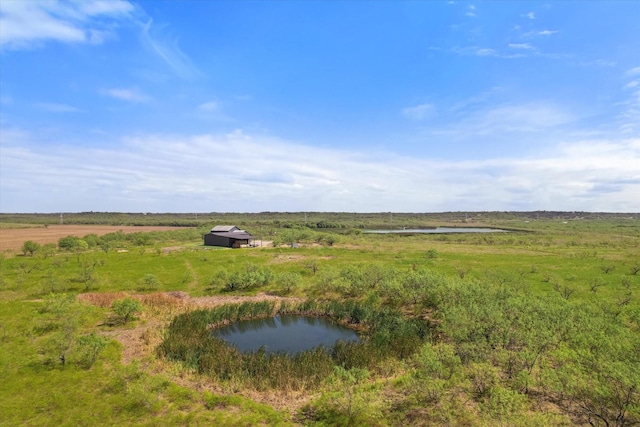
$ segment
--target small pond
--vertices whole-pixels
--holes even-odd
[[[363,230],[363,233],[382,234],[415,234],[419,233],[430,234],[439,234],[462,233],[480,233],[503,232],[509,232],[506,230],[491,228],[482,228],[460,227],[435,227],[437,228],[425,229],[379,229]]]
[[[264,346],[267,353],[280,352],[294,354],[320,346],[331,347],[339,340],[348,341],[355,341],[359,339],[355,331],[340,325],[327,318],[290,315],[283,315],[274,317],[240,321],[214,330],[213,334],[238,348],[242,352],[254,352]]]

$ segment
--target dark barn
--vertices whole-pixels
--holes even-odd
[[[244,245],[250,245],[250,241],[255,238],[249,233],[234,226],[217,226],[212,228],[210,233],[204,235],[204,245],[209,246],[213,246],[233,248],[238,248]]]

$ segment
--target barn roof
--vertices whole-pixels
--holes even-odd
[[[254,236],[245,231],[239,230],[238,231],[220,232],[211,232],[211,234],[221,237],[231,238],[235,239],[244,240],[254,239]]]
[[[212,233],[222,232],[226,232],[241,231],[238,227],[231,225],[217,225],[219,226],[214,226],[211,230]]]

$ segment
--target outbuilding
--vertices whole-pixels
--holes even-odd
[[[221,226],[216,226],[211,229],[210,233],[203,236],[205,246],[213,246],[233,248],[238,248],[244,245],[250,245],[254,237],[244,230],[242,230],[235,226],[229,225],[225,225]]]

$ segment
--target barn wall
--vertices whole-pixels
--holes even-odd
[[[224,237],[219,236],[211,234],[204,234],[204,245],[209,246],[232,247],[232,243],[230,238]]]

